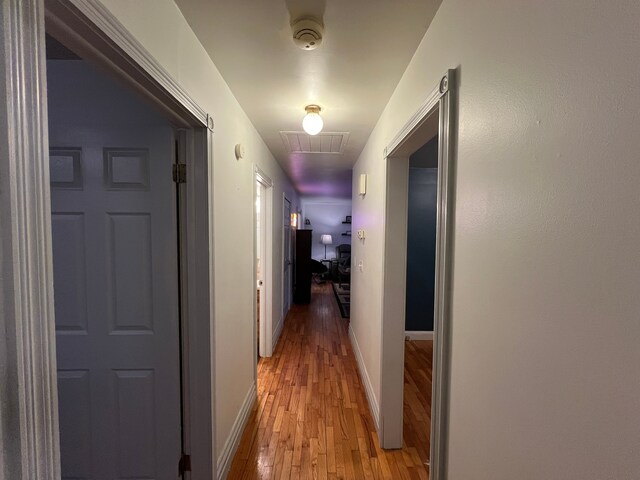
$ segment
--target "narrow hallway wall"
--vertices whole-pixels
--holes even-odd
[[[640,64],[636,50],[640,42],[640,3],[634,0],[607,3],[564,0],[471,2],[460,0],[444,1],[352,172],[355,180],[362,172],[368,175],[367,196],[353,198],[353,229],[366,229],[366,241],[353,243],[354,262],[363,262],[363,270],[352,273],[352,326],[374,394],[380,396],[380,353],[382,269],[386,172],[383,150],[450,68],[458,68],[455,214],[452,321],[452,367],[447,479],[504,480],[538,478],[571,480],[640,478],[636,452],[640,451],[638,400],[640,396],[640,334],[638,286],[640,282],[640,198],[638,194],[640,137],[636,133],[640,118]]]

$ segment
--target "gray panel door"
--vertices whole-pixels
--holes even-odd
[[[62,476],[67,479],[177,479],[181,447],[179,333],[176,202],[172,173],[174,134],[170,126],[144,129],[116,128],[87,129],[80,126],[51,136],[51,162],[52,214]]]

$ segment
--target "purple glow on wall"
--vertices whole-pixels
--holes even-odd
[[[336,161],[333,159],[329,159],[322,155],[314,156],[295,154],[291,154],[289,158],[290,162],[289,173],[297,189],[301,195],[311,197],[309,196],[327,197],[345,199],[350,199],[352,194],[352,175],[351,166],[343,165],[336,166]]]
[[[332,198],[351,199],[351,184],[345,185],[346,184],[326,183],[300,183],[296,185],[301,195],[308,196],[314,196]]]

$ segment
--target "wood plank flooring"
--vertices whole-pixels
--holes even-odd
[[[431,421],[432,367],[433,340],[421,340],[419,341],[405,341],[404,408],[404,414],[403,435],[405,444],[415,446],[423,463],[429,462],[430,435]]]
[[[402,450],[384,451],[380,447],[348,336],[347,320],[341,318],[329,284],[313,285],[312,302],[309,306],[294,306],[287,317],[280,340],[272,358],[260,360],[258,368],[258,398],[242,437],[230,470],[228,479],[407,479],[428,479],[428,471],[424,464],[428,447],[428,437],[418,433],[416,426],[405,439],[405,446]],[[421,414],[417,405],[426,397],[415,392],[409,395],[411,415],[427,425],[429,420],[426,407]],[[424,379],[422,374],[412,374],[407,383],[419,390]],[[425,439],[427,445],[414,444]]]

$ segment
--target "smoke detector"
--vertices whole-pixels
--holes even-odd
[[[318,47],[322,43],[323,27],[319,21],[311,17],[304,17],[295,21],[292,26],[293,40],[296,45],[303,50],[312,50]]]

